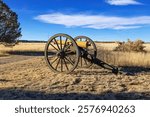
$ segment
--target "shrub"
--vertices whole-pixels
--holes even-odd
[[[136,52],[147,52],[144,50],[145,46],[143,44],[145,43],[141,40],[131,41],[129,38],[127,42],[118,42],[118,46],[114,49],[114,51],[118,51],[129,52],[133,51]]]

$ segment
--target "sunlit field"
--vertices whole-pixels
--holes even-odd
[[[112,64],[114,64],[120,66],[139,66],[146,67],[150,66],[150,44],[144,44],[145,48],[145,50],[148,52],[144,53],[128,52],[113,52],[113,48],[114,50],[116,46],[117,48],[117,43],[96,43],[96,45],[98,49],[98,57],[103,60]],[[18,45],[11,47],[6,47],[2,45],[0,45],[0,56],[8,55],[12,53],[30,53],[31,55],[35,53],[42,52],[44,53],[45,43],[19,43]]]
[[[69,74],[55,73],[51,71],[48,67],[45,62],[44,55],[44,51],[45,43],[20,43],[13,47],[5,47],[1,45],[0,46],[0,95],[1,93],[0,99],[150,99],[150,66],[150,44],[145,44],[147,53],[122,52],[117,52],[111,51],[118,45],[115,43],[97,43],[98,53],[97,58],[98,58],[110,64],[118,66],[125,74],[121,74],[115,75],[110,71],[102,68],[98,66],[94,65],[89,68],[83,68],[77,67],[73,72]]]

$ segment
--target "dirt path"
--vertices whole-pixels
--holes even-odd
[[[58,74],[51,72],[47,66],[43,57],[23,56],[13,56],[4,58],[0,58],[0,99],[150,99],[150,71],[138,73],[134,75],[115,75],[110,72],[103,69],[98,69],[95,67],[87,69],[79,69],[75,70],[72,74]]]

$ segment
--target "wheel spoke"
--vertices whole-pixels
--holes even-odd
[[[75,62],[69,57],[71,56],[68,56],[69,60],[73,63]]]
[[[59,51],[55,46],[50,43],[50,44],[55,50]]]
[[[75,55],[75,53],[71,51],[69,52],[70,51],[64,53],[68,56],[71,55],[71,56]]]
[[[64,50],[67,51],[70,46],[72,46],[72,42],[71,44],[67,46]]]
[[[51,61],[51,64],[55,63],[59,58],[57,56],[53,61],[52,63]]]
[[[58,43],[54,37],[54,40],[58,48],[59,51],[60,49],[60,48],[58,44]]]
[[[68,38],[66,38],[63,49],[64,50],[66,46]]]
[[[69,69],[65,60],[66,59],[63,59],[66,67],[67,69],[68,71]]]
[[[65,58],[66,60],[71,63],[72,66],[75,64],[66,57]]]
[[[62,51],[62,37],[60,35],[60,48]]]
[[[61,58],[61,73],[63,70],[63,60]]]
[[[57,68],[60,62],[60,57],[58,61],[58,62],[55,68],[57,71]]]

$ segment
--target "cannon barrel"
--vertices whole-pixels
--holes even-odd
[[[91,44],[87,42],[80,41],[76,41],[76,44],[79,46],[77,47],[85,48],[89,48],[87,47],[92,45]],[[66,45],[64,44],[68,45],[72,42],[68,40],[66,43],[63,39],[62,41],[57,41],[58,44]]]

